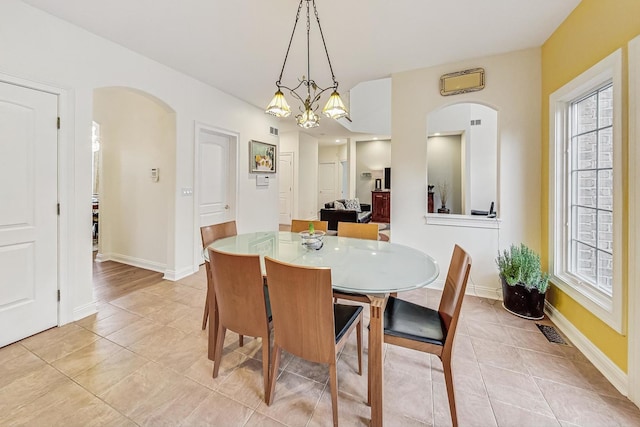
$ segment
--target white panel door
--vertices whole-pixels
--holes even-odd
[[[55,326],[58,322],[57,303],[58,276],[57,189],[57,95],[0,82],[0,347]]]
[[[230,156],[229,152],[230,140],[229,136],[214,133],[201,129],[198,140],[199,144],[198,191],[199,227],[233,220],[233,215],[229,205],[230,198],[228,181]]]
[[[318,197],[319,209],[324,208],[325,203],[336,200],[336,167],[335,163],[319,163],[318,176],[319,199]]]
[[[279,224],[290,224],[292,219],[293,179],[293,153],[281,153],[278,162],[279,186]]]

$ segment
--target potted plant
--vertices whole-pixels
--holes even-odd
[[[502,284],[503,296],[503,307],[511,313],[524,318],[535,320],[542,319],[544,315],[544,305],[545,297],[548,286],[548,274],[542,272],[539,255],[523,244],[511,246],[509,250],[504,250],[496,259]]]

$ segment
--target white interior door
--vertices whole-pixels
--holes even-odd
[[[58,321],[57,292],[58,288],[57,176],[57,95],[23,87],[0,82],[0,347],[57,325]]]
[[[281,153],[278,160],[279,188],[279,224],[290,224],[292,217],[293,187],[293,153]]]
[[[233,220],[233,216],[230,208],[228,179],[230,158],[229,154],[230,136],[212,133],[201,129],[199,140],[198,206],[199,218],[199,227]]]
[[[319,163],[318,176],[319,198],[318,197],[319,209],[324,208],[325,203],[336,200],[336,167],[335,163],[332,162],[328,163]]]

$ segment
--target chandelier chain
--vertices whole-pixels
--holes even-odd
[[[313,6],[316,19],[318,24],[319,30],[327,59],[331,74],[332,80],[334,84],[334,89],[336,89],[337,91],[338,84],[335,79],[335,77],[330,59],[323,32],[321,26],[318,13],[315,2],[315,0],[311,0],[313,1]]]
[[[293,38],[295,34],[295,30],[297,26],[297,24],[299,20],[300,13],[302,6],[304,0],[301,0],[297,10],[296,17],[293,28],[285,56],[285,57],[279,78],[277,82],[276,83],[278,87],[280,87],[282,78],[288,57],[290,50]]]
[[[307,84],[306,82],[307,90],[307,98],[310,99],[310,87],[312,83],[310,72],[310,27],[311,29],[310,22],[310,15],[309,0],[305,0],[307,1],[307,12],[306,16],[307,20],[307,73]],[[315,8],[315,2],[314,4],[314,10]]]
[[[297,124],[304,129],[310,129],[319,125],[319,118],[315,111],[319,108],[317,104],[324,92],[332,88],[332,92],[322,111],[325,116],[333,119],[348,118],[348,112],[338,92],[338,83],[335,78],[324,35],[320,22],[315,0],[300,0],[297,10],[296,17],[280,74],[276,84],[277,90],[265,112],[278,117],[288,117],[292,112],[282,92],[283,87],[302,104],[300,108],[301,114],[296,116]],[[289,87],[282,84],[282,79],[301,13],[303,2],[306,2],[306,21],[307,75],[298,80],[297,86]],[[331,74],[332,84],[324,88],[319,86],[311,77],[311,7],[312,7]],[[302,86],[306,86],[306,99],[301,96],[303,92]],[[299,88],[301,93],[296,92]]]

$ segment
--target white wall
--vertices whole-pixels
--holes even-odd
[[[347,160],[347,143],[339,145],[323,145],[318,147],[318,162],[323,163],[334,162],[338,164],[342,161]]]
[[[0,5],[0,73],[61,88],[68,102],[61,107],[62,124],[60,146],[60,199],[62,206],[61,229],[66,231],[61,237],[61,263],[60,286],[63,296],[60,306],[61,324],[87,313],[93,300],[91,280],[92,259],[91,234],[91,128],[94,88],[119,86],[139,89],[161,100],[176,112],[175,186],[176,206],[168,218],[169,237],[166,276],[176,278],[192,273],[197,266],[194,247],[200,244],[198,231],[194,223],[194,196],[182,197],[180,189],[194,187],[194,125],[196,121],[239,134],[238,232],[278,228],[278,184],[273,181],[268,190],[256,191],[255,176],[248,174],[248,140],[255,139],[275,144],[279,140],[269,134],[269,126],[277,127],[276,120],[260,110],[203,83],[15,0],[5,0]]]
[[[371,191],[375,189],[375,178],[381,178],[384,186],[384,167],[391,167],[391,153],[392,149],[390,140],[373,140],[371,141],[357,141],[356,146],[356,197],[363,203],[371,204],[372,200]],[[363,176],[363,172],[370,172],[371,176]]]
[[[318,140],[306,134],[297,131],[280,133],[280,146],[281,152],[290,152],[294,153],[294,175],[293,179],[294,183],[292,213],[292,218],[303,219],[315,219],[318,215],[317,203],[318,197]]]
[[[461,167],[462,163],[462,139],[460,135],[451,135],[447,136],[437,136],[429,137],[427,141],[428,175],[427,181],[429,185],[435,185],[434,190],[434,209],[436,210],[442,207],[441,190],[446,191],[446,207],[450,210],[449,214],[463,214],[462,209],[462,172]]]
[[[319,164],[324,163],[334,163],[336,172],[335,177],[335,190],[336,198],[341,198],[340,194],[341,194],[343,179],[348,178],[348,175],[343,174],[341,162],[343,161],[347,161],[347,143],[339,145],[324,145],[318,147],[318,160]],[[321,200],[317,201],[321,204]],[[323,207],[319,205],[319,209]]]
[[[466,146],[469,151],[469,181],[470,203],[467,207],[467,215],[471,209],[488,211],[492,201],[498,204],[497,195],[497,172],[498,168],[497,127],[497,111],[481,105],[472,104],[470,110],[470,119],[481,120],[481,125],[471,126]]]
[[[108,259],[126,262],[157,271],[165,272],[167,264],[168,217],[175,204],[175,163],[173,158],[175,151],[175,114],[164,105],[137,92],[120,88],[104,88],[94,91],[93,117],[101,126],[100,202],[100,240],[99,257],[104,260]],[[159,168],[159,181],[153,182],[150,178],[150,168]]]
[[[541,215],[538,203],[540,196],[540,125],[541,61],[540,48],[526,50],[401,73],[393,74],[392,105],[392,124],[393,146],[392,152],[393,192],[391,217],[394,242],[406,244],[420,249],[432,255],[441,264],[440,284],[444,279],[454,244],[459,243],[474,259],[468,291],[495,297],[499,296],[499,286],[494,259],[499,248],[508,247],[511,242],[523,242],[536,250],[540,250],[540,235]],[[426,224],[425,218],[427,189],[425,180],[426,156],[426,123],[428,114],[440,108],[462,102],[477,102],[498,110],[499,190],[501,225],[499,230]],[[441,74],[482,66],[486,71],[486,87],[481,91],[446,97],[439,95],[438,82]]]
[[[318,196],[318,140],[315,138],[303,133],[299,133],[300,172],[298,177],[299,191],[299,218],[308,219],[319,219]]]
[[[390,77],[376,80],[359,83],[349,91],[350,122],[345,119],[338,121],[344,126],[352,132],[360,132],[381,135],[389,135],[391,127],[391,101],[392,85]]]
[[[299,218],[298,214],[299,208],[299,148],[299,141],[298,132],[286,132],[279,135],[280,141],[280,153],[288,152],[293,154],[293,160],[292,197],[291,214],[294,219]]]

